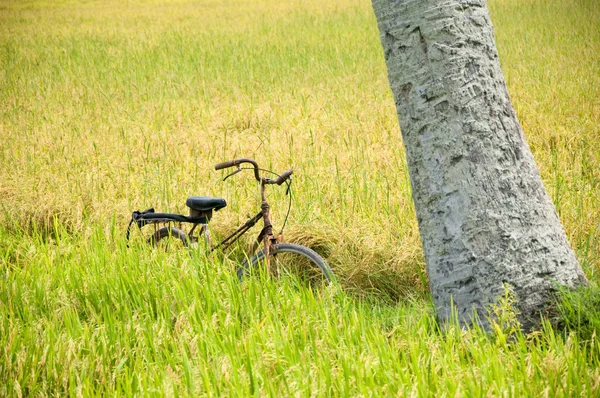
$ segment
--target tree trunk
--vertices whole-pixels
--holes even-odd
[[[474,314],[488,328],[489,307],[502,295],[507,284],[517,299],[520,321],[525,331],[534,328],[548,305],[557,284],[572,287],[585,282],[585,277],[570,246],[552,203],[543,186],[540,175],[511,104],[499,63],[490,17],[485,0],[373,0],[390,82],[394,97],[407,157],[413,195],[432,293],[440,322],[450,319],[452,301],[462,324],[472,324]]]

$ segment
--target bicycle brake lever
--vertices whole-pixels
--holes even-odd
[[[224,181],[228,179],[230,177],[242,171],[241,167],[239,166],[241,165],[238,165],[236,170],[229,174],[224,178],[223,179],[222,181]]]
[[[289,183],[287,185],[286,192],[286,196],[290,193],[292,181],[292,176],[290,176],[289,179]]]

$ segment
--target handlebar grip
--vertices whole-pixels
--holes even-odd
[[[234,160],[229,160],[231,161],[227,161],[219,163],[214,166],[215,170],[219,170],[235,166],[236,165],[236,161]]]
[[[293,173],[293,169],[289,169],[284,172],[278,177],[273,181],[278,185],[280,185],[286,181]]]

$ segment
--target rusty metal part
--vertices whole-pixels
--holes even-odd
[[[215,170],[220,170],[226,168],[242,165],[240,164],[245,163],[249,163],[253,165],[254,171],[255,179],[260,182],[261,178],[259,174],[259,169],[258,165],[254,160],[247,158],[238,159],[222,162],[215,165]]]
[[[218,244],[210,249],[211,252],[219,248],[223,248],[223,249],[228,247],[235,242],[244,234],[256,224],[263,216],[262,211],[251,218],[247,220],[245,224],[244,224]]]

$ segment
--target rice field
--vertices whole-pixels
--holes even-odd
[[[489,0],[502,65],[511,97],[544,181],[591,285],[587,291],[565,297],[559,313],[541,332],[523,337],[514,325],[508,296],[499,303],[500,320],[492,336],[477,330],[439,329],[432,311],[402,143],[374,17],[369,1],[351,0],[277,2],[272,0],[56,1],[1,1],[0,9],[0,396],[92,395],[463,396],[598,396],[600,387],[599,348],[595,333],[600,327],[598,278],[600,254],[600,4],[593,0]],[[214,257],[150,250],[138,235],[130,249],[125,246],[125,229],[133,210],[147,208],[186,213],[185,200],[190,194],[224,197],[229,204],[210,221],[213,235],[221,238],[244,222],[261,205],[250,174],[241,173],[222,182],[226,173],[213,170],[214,163],[241,157],[255,158],[261,166],[279,172],[294,166],[293,206],[284,237],[311,247],[328,260],[341,283],[316,293],[284,281],[254,278],[240,285],[233,274],[240,250]],[[288,206],[284,189],[270,189],[275,227],[281,226]]]

